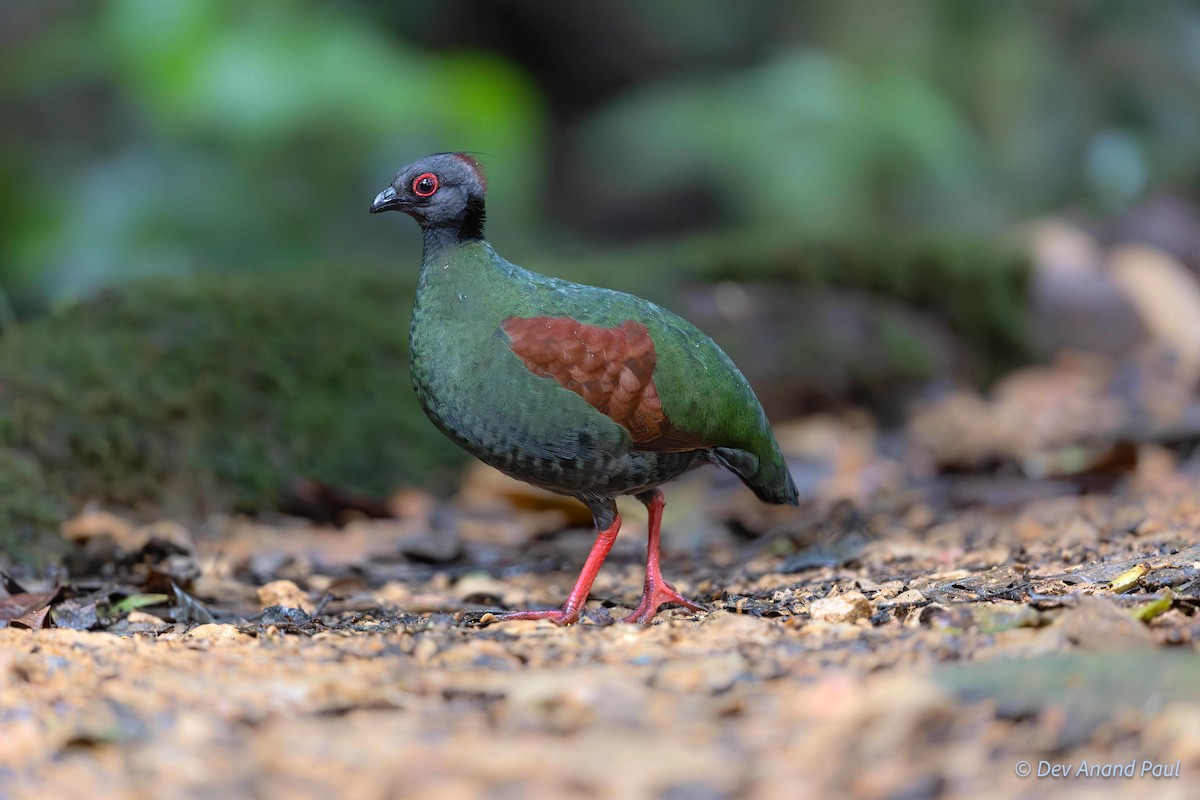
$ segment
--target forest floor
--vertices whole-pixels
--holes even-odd
[[[935,468],[947,445],[926,441],[925,456],[913,456],[919,419],[902,446],[851,416],[817,418],[778,429],[804,497],[800,509],[767,507],[718,470],[702,470],[668,487],[663,571],[682,592],[709,605],[707,613],[665,608],[648,627],[615,622],[640,596],[646,525],[637,504],[622,507],[627,522],[579,625],[494,621],[488,610],[555,606],[564,599],[592,541],[582,509],[477,468],[450,502],[409,490],[391,498],[392,519],[347,518],[339,528],[291,519],[218,518],[190,528],[167,520],[143,527],[94,508],[63,527],[77,551],[58,585],[8,579],[0,598],[0,798],[439,798],[570,797],[690,799],[858,796],[868,798],[1194,796],[1200,760],[1200,459],[1187,448],[1153,442],[1100,444],[1056,472],[1001,458],[972,471]]]

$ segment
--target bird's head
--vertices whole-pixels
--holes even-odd
[[[377,195],[370,208],[371,213],[393,210],[403,211],[416,219],[424,228],[447,227],[461,230],[464,235],[482,236],[483,213],[486,184],[481,166],[471,156],[460,153],[443,153],[426,156],[401,170],[391,185]],[[477,232],[467,228],[478,228]]]

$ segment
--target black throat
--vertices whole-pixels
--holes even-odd
[[[432,253],[447,247],[484,239],[485,208],[483,199],[471,197],[468,201],[463,215],[454,220],[422,225],[423,241],[426,251]]]
[[[481,240],[484,238],[485,206],[483,197],[469,197],[465,213],[459,225],[458,234],[461,241]]]

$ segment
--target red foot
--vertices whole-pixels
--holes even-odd
[[[560,609],[521,611],[504,613],[495,615],[498,621],[523,620],[536,620],[547,619],[564,626],[577,622],[580,617],[580,608],[569,608],[565,606]]]
[[[656,488],[637,496],[648,508],[649,516],[645,589],[641,601],[631,614],[624,618],[624,622],[647,624],[651,622],[661,606],[668,603],[678,605],[693,611],[708,611],[706,607],[684,597],[663,579],[659,562],[660,536],[663,501],[662,493]],[[496,615],[499,621],[547,619],[564,626],[577,622],[599,569],[612,547],[620,527],[621,519],[615,514],[608,528],[598,531],[597,538],[573,589],[565,604],[559,609],[512,612]]]
[[[673,603],[695,611],[708,611],[706,607],[688,599],[677,592],[674,587],[663,579],[660,568],[659,559],[661,520],[663,508],[663,496],[660,490],[655,489],[650,492],[639,496],[649,511],[647,557],[645,587],[643,597],[635,610],[621,621],[625,622],[647,624],[651,622],[660,606],[667,603]]]
[[[641,601],[632,613],[622,619],[623,622],[649,624],[653,619],[659,607],[668,603],[673,603],[693,611],[708,611],[707,607],[688,599],[659,577],[660,582],[653,587],[648,584]]]
[[[608,528],[600,531],[570,595],[561,609],[511,612],[495,616],[500,620],[530,620],[549,619],[560,625],[569,625],[578,621],[581,610],[587,600],[592,585],[600,568],[612,547],[620,528],[621,520],[619,515],[614,514],[613,520]]]

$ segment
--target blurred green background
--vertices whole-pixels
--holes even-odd
[[[0,4],[0,468],[0,491],[37,497],[9,516],[22,531],[48,524],[85,499],[197,509],[271,507],[297,475],[376,495],[401,482],[447,482],[457,461],[429,437],[409,395],[403,366],[407,294],[419,260],[418,228],[403,216],[370,217],[367,204],[401,166],[431,151],[468,150],[478,154],[489,175],[489,239],[511,260],[537,270],[640,292],[708,328],[744,366],[775,416],[851,401],[886,408],[907,386],[953,375],[978,382],[1037,354],[1028,332],[1028,256],[1013,236],[1025,222],[1054,212],[1116,218],[1159,192],[1196,196],[1200,176],[1200,8],[1183,2],[767,2],[712,3],[360,2],[189,0],[44,1]]]
[[[769,244],[854,239],[889,232],[999,236],[1029,216],[1075,204],[1119,212],[1155,186],[1194,187],[1200,177],[1200,9],[1185,3],[808,2],[547,4],[531,2],[234,2],[230,0],[118,0],[102,3],[52,1],[0,7],[3,124],[0,282],[19,317],[134,277],[320,268],[354,264],[411,270],[418,237],[404,219],[370,219],[365,206],[400,166],[432,150],[463,149],[479,152],[491,178],[491,235],[514,259],[542,262],[640,242],[720,235],[762,238]]]

